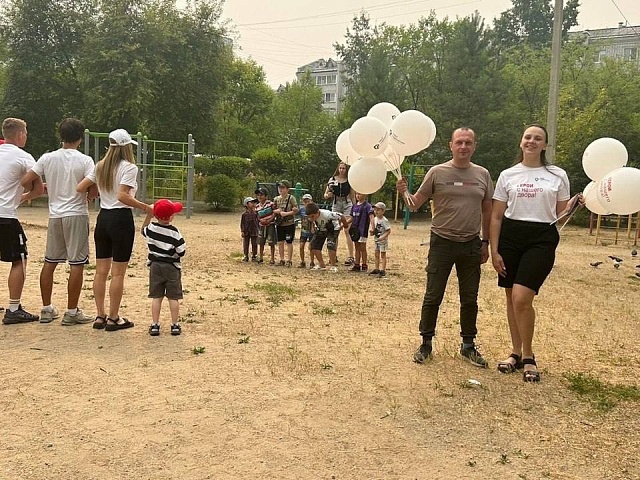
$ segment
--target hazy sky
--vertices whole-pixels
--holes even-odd
[[[477,10],[490,26],[494,18],[512,6],[511,0],[226,0],[223,16],[231,21],[230,25],[237,35],[237,54],[244,58],[250,57],[265,68],[269,84],[275,87],[293,79],[297,68],[321,58],[337,57],[332,46],[335,42],[343,43],[345,33],[354,15],[365,9],[375,23],[400,24],[412,23],[434,10],[438,18],[465,16]],[[630,25],[640,25],[640,0],[580,0],[577,30],[615,27],[620,22],[628,21]]]

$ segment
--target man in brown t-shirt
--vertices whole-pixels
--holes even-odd
[[[454,130],[449,144],[453,159],[430,168],[423,182],[412,198],[416,209],[429,199],[433,199],[433,216],[427,266],[427,285],[422,307],[419,330],[423,340],[421,345],[414,355],[414,361],[422,364],[432,353],[432,339],[435,335],[438,312],[453,265],[455,265],[459,284],[460,306],[460,317],[462,344],[460,350],[461,357],[478,367],[486,367],[487,363],[475,346],[476,326],[478,307],[477,302],[481,264],[486,263],[489,257],[489,227],[493,190],[493,184],[489,173],[485,168],[470,162],[477,145],[474,131],[464,127]],[[397,190],[403,194],[407,189],[407,182],[403,179],[397,182]]]

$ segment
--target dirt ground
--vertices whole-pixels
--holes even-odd
[[[239,214],[204,214],[176,220],[189,246],[184,264],[183,336],[170,337],[168,306],[164,304],[161,337],[149,337],[150,303],[147,294],[146,247],[139,236],[125,285],[122,314],[136,323],[135,328],[119,332],[97,331],[88,326],[62,327],[59,321],[50,324],[0,325],[0,479],[216,479],[220,478],[337,479],[640,479],[640,403],[634,400],[621,401],[605,412],[570,389],[566,375],[585,373],[606,382],[637,388],[640,359],[640,282],[626,240],[616,245],[596,246],[586,230],[570,227],[564,229],[555,268],[537,300],[536,354],[543,375],[540,385],[525,384],[520,374],[500,375],[494,365],[510,352],[503,294],[489,265],[484,266],[479,301],[479,346],[492,368],[481,370],[460,360],[457,288],[454,274],[442,306],[433,359],[423,366],[412,363],[412,355],[419,342],[417,327],[424,288],[428,222],[413,222],[407,230],[393,222],[387,280],[341,269],[337,274],[240,262]],[[36,314],[40,308],[38,278],[46,233],[47,209],[40,207],[22,207],[19,212],[29,239],[30,261],[22,304]],[[53,303],[65,307],[66,268],[58,267]],[[80,307],[95,314],[91,288],[93,269],[87,269]],[[6,304],[6,263],[2,267],[2,304]],[[614,269],[607,254],[625,259],[620,269]],[[605,262],[596,269],[588,265],[595,259]],[[340,245],[339,258],[346,258],[346,246]],[[470,386],[468,379],[478,380],[482,386]],[[194,347],[205,347],[202,354],[193,353]]]

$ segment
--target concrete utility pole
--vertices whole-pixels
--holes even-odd
[[[553,30],[552,45],[551,68],[549,90],[547,126],[549,137],[547,151],[548,157],[551,161],[555,161],[557,129],[559,88],[561,69],[561,50],[562,34],[563,12],[563,0],[555,0]]]

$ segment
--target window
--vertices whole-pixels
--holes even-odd
[[[607,56],[605,50],[600,50],[602,51],[597,52],[596,57],[596,63],[602,63]]]
[[[628,47],[630,48],[624,48],[624,59],[628,61],[634,61],[638,58],[637,55],[637,48],[633,47]]]
[[[337,83],[337,75],[320,75],[315,77],[316,85],[320,85],[335,84]]]
[[[336,101],[336,94],[334,93],[324,93],[323,96],[323,103],[335,103]]]

